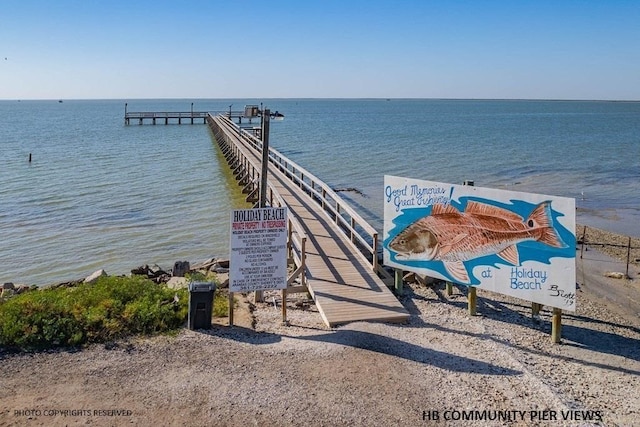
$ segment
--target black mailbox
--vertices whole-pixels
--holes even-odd
[[[215,288],[215,284],[211,282],[191,282],[189,285],[189,306],[188,321],[189,329],[193,330],[198,329],[210,329],[211,327],[213,303]]]

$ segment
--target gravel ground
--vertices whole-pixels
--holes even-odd
[[[589,286],[579,286],[577,312],[563,314],[563,344],[553,344],[550,339],[551,312],[543,309],[539,320],[532,319],[529,302],[478,290],[478,316],[467,315],[465,288],[454,288],[454,294],[447,297],[443,285],[423,286],[409,283],[401,300],[412,316],[407,324],[358,323],[327,329],[313,305],[300,307],[301,298],[292,298],[288,304],[289,327],[281,324],[280,299],[267,293],[266,303],[257,304],[244,326],[214,325],[210,331],[183,330],[175,337],[137,338],[104,345],[94,345],[82,350],[0,355],[0,425],[58,426],[79,425],[306,426],[415,426],[419,425],[470,426],[640,426],[640,308],[624,308],[589,290]],[[610,286],[638,286],[639,281],[612,281]]]

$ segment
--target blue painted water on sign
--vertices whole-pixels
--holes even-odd
[[[530,231],[533,226],[527,227],[528,217],[539,205],[521,200],[512,200],[508,203],[502,203],[492,200],[476,197],[462,197],[458,200],[452,200],[448,203],[464,217],[469,202],[477,202],[488,206],[492,206],[518,215],[521,219],[522,226],[515,230],[498,230],[504,232],[505,238],[509,233],[521,235],[522,239],[516,239],[514,245],[519,256],[519,263],[516,267],[527,261],[533,261],[547,265],[551,264],[552,258],[573,258],[575,254],[576,237],[573,230],[569,230],[557,220],[564,214],[553,209],[550,202],[548,209],[550,224],[558,240],[558,246],[552,246],[542,241],[523,237],[527,235],[532,236],[536,233]],[[411,259],[403,259],[402,254],[398,254],[389,247],[389,243],[408,227],[426,217],[432,215],[433,205],[426,208],[415,208],[403,209],[400,215],[393,220],[394,228],[390,230],[389,235],[383,242],[384,247],[390,250],[390,257],[391,261],[408,266],[409,271],[413,268],[426,268],[437,272],[451,281],[457,281],[446,268],[444,263],[440,260],[423,259],[419,260]],[[492,252],[488,254],[479,255],[462,261],[467,272],[472,272],[476,267],[489,266],[494,267],[515,265]],[[480,285],[480,278],[470,275],[469,285]],[[439,242],[440,246],[451,242]],[[492,230],[484,230],[490,234]]]

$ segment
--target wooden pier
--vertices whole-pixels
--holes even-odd
[[[195,111],[191,112],[125,112],[125,125],[129,125],[131,120],[137,120],[140,125],[144,124],[145,120],[153,125],[164,122],[165,125],[172,123],[183,124],[183,122],[193,124],[197,121],[202,124],[206,124],[206,119],[209,112],[204,112]]]
[[[310,173],[271,148],[269,152],[268,179],[268,201],[271,206],[287,206],[295,223],[290,225],[289,250],[295,260],[294,273],[289,279],[287,292],[308,291],[312,296],[325,324],[330,327],[348,322],[365,321],[405,322],[410,315],[379,276],[383,271],[378,263],[378,233],[367,223],[328,186]],[[223,115],[210,115],[207,120],[215,138],[249,201],[256,201],[261,176],[262,141],[247,131],[239,128],[230,118]]]
[[[385,275],[393,281],[378,263],[379,250],[378,233],[351,207],[325,183],[275,150],[270,147],[267,166],[266,204],[275,207],[287,206],[289,214],[288,258],[291,266],[285,293],[307,292],[312,296],[324,322],[329,327],[355,321],[405,322],[410,315],[380,277]],[[125,104],[125,126],[136,120],[139,124],[208,123],[239,184],[250,202],[257,202],[263,170],[262,159],[262,128],[252,123],[252,119],[260,122],[262,118],[256,115],[257,106],[246,106],[244,111],[205,112],[192,110],[187,112],[128,112]],[[271,117],[282,119],[284,115],[274,112]]]
[[[206,124],[208,115],[216,116],[223,115],[233,120],[237,121],[238,125],[242,125],[243,118],[246,124],[252,125],[252,120],[259,119],[259,117],[248,117],[245,115],[247,111],[234,111],[230,109],[226,111],[193,111],[193,102],[190,111],[175,111],[171,112],[165,111],[144,111],[128,112],[128,103],[125,103],[124,125],[130,125],[133,119],[134,123],[137,119],[139,125],[163,123],[166,125],[175,123],[176,124],[193,124],[197,123]]]

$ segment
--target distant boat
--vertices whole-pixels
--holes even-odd
[[[284,120],[284,116],[283,114],[278,112],[279,111],[275,111],[275,112],[270,115],[274,118],[272,119],[280,121]]]
[[[63,100],[58,100],[59,103],[63,103]]]

